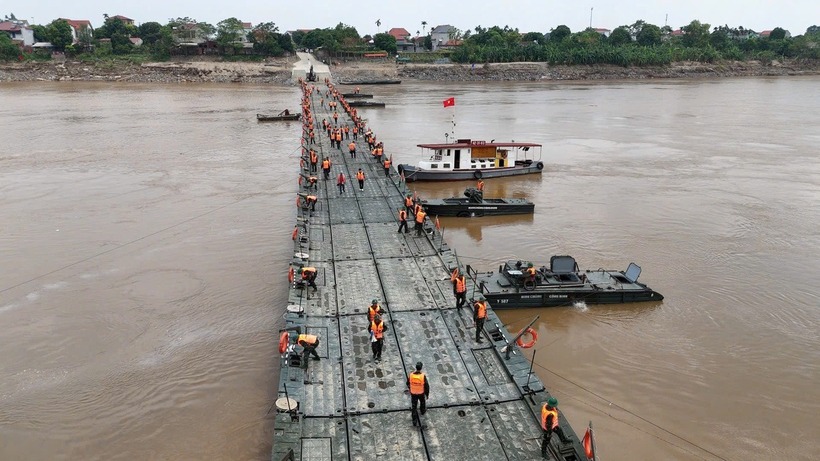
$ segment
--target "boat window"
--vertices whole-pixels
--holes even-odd
[[[437,150],[436,149],[433,158],[435,160],[441,160],[442,154],[442,150],[440,149]]]
[[[434,163],[430,165],[431,170],[432,169],[437,169],[439,165]]]
[[[451,168],[451,164],[447,163],[444,163],[443,166],[443,168]]]

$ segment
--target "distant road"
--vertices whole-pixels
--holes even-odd
[[[315,58],[312,54],[303,52],[298,52],[296,53],[299,60],[294,65],[292,71],[292,77],[295,81],[299,78],[305,78],[312,64],[314,68],[314,71],[319,79],[330,78],[331,74],[328,66]]]

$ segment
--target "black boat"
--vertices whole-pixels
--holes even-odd
[[[530,214],[534,212],[534,203],[525,199],[511,198],[490,198],[486,200],[483,196],[483,192],[471,187],[466,189],[464,193],[465,198],[457,197],[438,199],[421,200],[421,204],[429,216],[450,216],[465,217],[495,215],[524,214]]]
[[[385,79],[383,80],[361,80],[345,81],[341,81],[340,84],[345,85],[375,85],[396,84],[400,84],[402,80],[390,79]]]
[[[372,94],[352,93],[343,93],[342,96],[347,99],[372,99],[373,95]]]
[[[353,100],[348,102],[349,107],[385,107],[385,103],[383,102],[367,101],[357,100]]]
[[[642,268],[631,262],[625,271],[618,271],[601,269],[580,271],[574,257],[564,256],[551,256],[549,268],[545,267],[535,268],[535,278],[527,273],[532,264],[520,261],[507,261],[499,267],[497,272],[476,272],[468,265],[468,273],[479,286],[482,293],[492,305],[494,309],[536,307],[566,306],[582,302],[586,304],[614,304],[653,301],[662,301],[664,297],[644,284],[637,282]]]
[[[275,115],[265,114],[261,114],[257,113],[257,121],[289,121],[298,120],[301,118],[301,114],[297,113],[296,114],[290,113],[282,113]]]

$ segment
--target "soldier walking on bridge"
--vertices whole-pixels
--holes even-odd
[[[340,196],[341,194],[345,193],[345,188],[346,178],[343,172],[340,172],[337,178],[337,184],[339,191]]]
[[[426,212],[421,209],[417,209],[415,216],[415,224],[416,236],[421,236],[424,229],[424,221],[426,216]]]
[[[417,362],[415,366],[415,371],[411,372],[408,377],[407,384],[410,390],[411,398],[411,411],[413,426],[421,426],[420,415],[426,414],[426,400],[429,395],[429,383],[425,375],[422,371],[423,362]]]
[[[348,147],[350,155],[351,158],[354,159],[356,158],[356,145],[354,141],[351,141],[348,145]]]
[[[371,337],[371,346],[374,360],[380,361],[384,342],[384,333],[386,328],[380,314],[376,314],[368,327]]]
[[[409,232],[407,222],[407,213],[405,209],[399,208],[398,211],[399,227],[397,232],[401,233],[402,232],[402,228],[404,229],[404,233],[408,233]]]
[[[303,347],[302,358],[303,366],[306,366],[306,359],[312,355],[312,359],[317,361],[321,360],[316,350],[319,344],[319,339],[317,335],[303,334],[298,335],[297,343]]]
[[[474,310],[473,317],[475,324],[476,331],[475,336],[475,340],[479,343],[484,342],[481,338],[481,334],[486,319],[487,311],[487,307],[486,302],[483,296],[479,296],[479,297],[474,303]]]
[[[464,275],[460,273],[458,268],[453,270],[451,277],[451,281],[453,285],[453,292],[456,298],[456,308],[459,309],[466,303],[466,294],[467,290],[466,279]]]
[[[365,175],[361,168],[359,168],[357,174],[357,178],[359,186],[360,191],[363,191],[365,176]]]

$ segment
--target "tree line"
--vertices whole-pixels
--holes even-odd
[[[724,60],[760,60],[766,62],[781,58],[820,59],[820,26],[810,26],[802,36],[789,37],[783,28],[774,28],[768,37],[762,37],[743,27],[711,26],[696,20],[680,28],[680,34],[674,34],[669,26],[662,27],[639,20],[633,24],[616,27],[607,37],[592,28],[573,33],[567,25],[560,25],[545,33],[536,32],[522,33],[507,26],[479,27],[463,32],[453,27],[449,37],[462,41],[462,45],[442,54],[459,63],[477,63],[526,61],[556,64],[613,64],[627,66],[663,65],[680,61],[714,62]],[[334,54],[360,55],[373,50],[384,50],[392,56],[397,53],[396,38],[386,33],[360,36],[355,27],[340,23],[334,27],[282,34],[273,22],[261,23],[248,32],[237,18],[228,18],[213,25],[187,17],[171,19],[164,25],[157,22],[147,22],[137,26],[125,23],[118,18],[105,15],[103,25],[93,30],[82,30],[74,42],[70,25],[64,20],[55,20],[46,25],[33,25],[35,40],[53,43],[55,50],[81,55],[99,56],[116,55],[142,55],[157,60],[166,60],[186,41],[207,40],[217,45],[220,54],[233,55],[246,52],[244,43],[252,44],[252,53],[258,56],[281,56],[298,48],[321,50]],[[20,59],[20,53],[5,34],[0,34],[0,59]],[[422,49],[431,50],[432,42],[429,32],[420,43]],[[139,37],[143,44],[138,47],[131,42],[132,37]],[[407,56],[424,57],[415,53]]]

